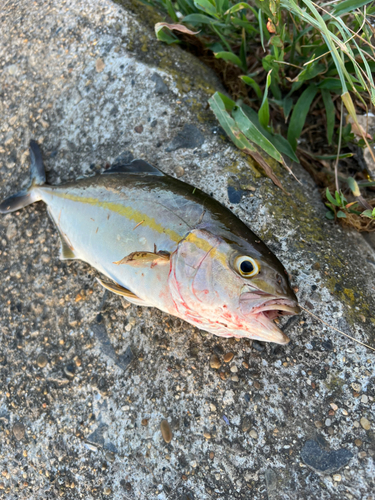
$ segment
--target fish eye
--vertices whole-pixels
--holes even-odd
[[[256,260],[251,257],[247,256],[239,256],[235,261],[235,269],[241,276],[246,277],[252,277],[256,275],[260,272],[260,267]]]

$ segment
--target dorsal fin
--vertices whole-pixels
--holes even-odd
[[[112,167],[105,171],[104,174],[120,173],[133,174],[145,174],[161,176],[167,175],[162,172],[162,171],[143,160],[135,159],[131,163],[125,164],[116,164]]]

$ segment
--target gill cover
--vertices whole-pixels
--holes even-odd
[[[227,306],[228,301],[235,300],[236,296],[235,289],[231,285],[231,280],[228,280],[228,273],[222,273],[228,266],[227,261],[230,250],[229,245],[220,238],[203,229],[194,229],[179,244],[177,249],[171,257],[171,272],[169,278],[169,285],[175,305],[180,314],[186,315],[191,319],[195,319],[213,317],[213,313],[221,314]]]

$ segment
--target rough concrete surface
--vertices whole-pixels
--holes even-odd
[[[181,499],[374,499],[375,484],[374,355],[304,313],[285,322],[284,329],[292,340],[287,347],[216,338],[154,309],[136,307],[102,290],[95,281],[96,271],[81,262],[60,262],[56,232],[41,202],[0,219],[1,316],[0,339],[0,499]],[[365,342],[375,345],[374,253],[359,234],[348,233],[324,218],[325,209],[313,182],[299,166],[293,168],[302,185],[280,169],[279,174],[292,197],[287,197],[266,178],[258,175],[240,153],[226,140],[205,103],[219,84],[206,68],[186,52],[158,43],[149,27],[155,16],[144,6],[123,2],[124,8],[105,0],[39,0],[32,2],[7,0],[0,9],[0,115],[0,192],[3,199],[28,183],[28,142],[32,137],[41,143],[49,182],[55,184],[103,169],[120,155],[142,158],[206,191],[227,205],[268,244],[287,268],[301,304],[331,324]],[[160,428],[162,420],[168,421],[173,438],[165,443]],[[164,436],[169,440],[169,428],[163,423]]]

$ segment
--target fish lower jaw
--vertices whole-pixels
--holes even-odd
[[[288,343],[290,340],[277,326],[274,322],[263,313],[262,312],[237,323],[228,322],[224,319],[215,321],[211,321],[205,318],[189,317],[181,318],[200,329],[221,337],[231,338],[229,337],[244,338],[266,342],[271,342],[284,345]]]
[[[274,322],[273,319],[278,316],[277,313],[275,317],[271,314],[273,311],[268,312],[260,312],[254,316],[255,321],[259,324],[259,333],[260,337],[257,339],[259,340],[281,344],[283,345],[289,343],[290,340]]]

